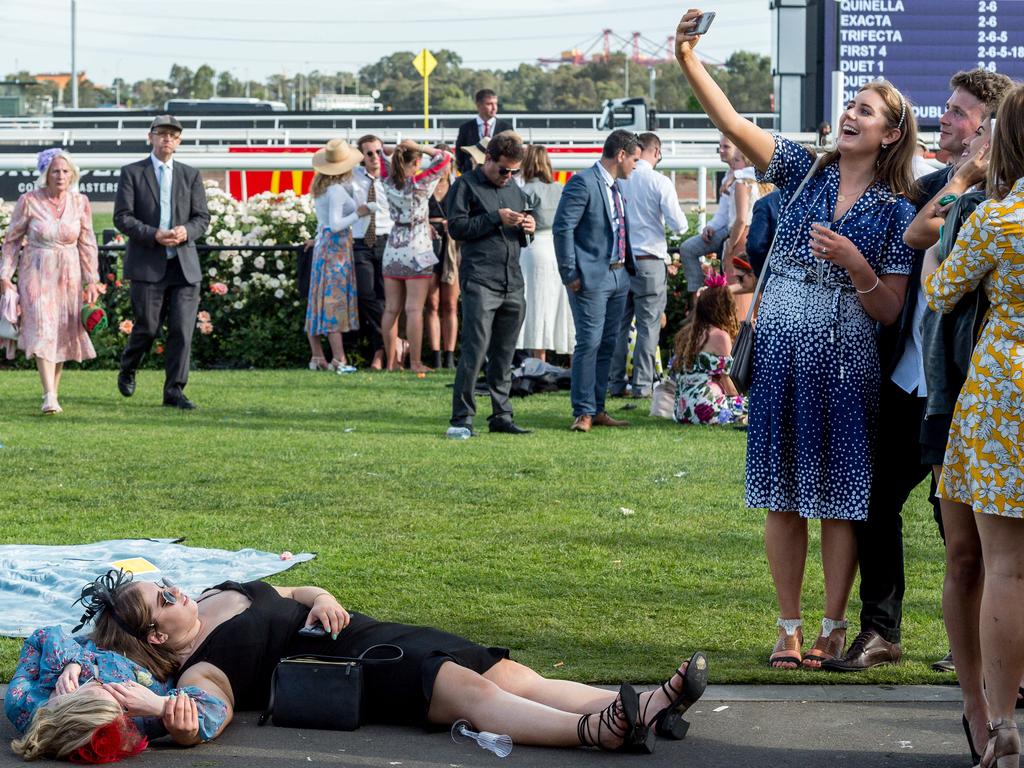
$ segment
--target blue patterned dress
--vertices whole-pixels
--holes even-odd
[[[355,199],[344,183],[330,185],[314,202],[318,225],[311,266],[310,283],[305,328],[306,334],[323,336],[332,333],[341,333],[358,329],[356,281],[354,270],[351,227],[358,217]]]
[[[749,398],[749,429],[746,468],[746,502],[749,507],[798,512],[804,518],[866,520],[871,487],[880,380],[875,321],[864,310],[846,270],[814,257],[809,248],[811,223],[833,220],[840,179],[836,162],[818,171],[790,207],[784,209],[813,163],[813,156],[799,144],[778,136],[771,163],[758,179],[776,184],[782,195],[783,212],[758,315],[754,348],[754,376]],[[916,212],[910,201],[892,194],[883,183],[876,181],[832,228],[855,244],[878,276],[910,274],[914,251],[903,243],[903,234]]]
[[[60,675],[68,664],[75,663],[81,665],[80,684],[96,679],[106,682],[135,681],[161,696],[184,692],[197,703],[199,734],[204,742],[215,736],[226,716],[226,705],[218,698],[196,687],[175,688],[171,683],[159,681],[145,668],[117,653],[98,649],[90,639],[72,637],[58,626],[38,629],[25,640],[19,660],[5,696],[5,712],[18,732],[23,734],[37,709],[48,702]],[[133,718],[136,727],[148,737],[154,738],[167,734],[159,718]]]

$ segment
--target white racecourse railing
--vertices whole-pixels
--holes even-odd
[[[229,120],[235,122],[252,122],[254,128],[258,127],[274,129],[287,128],[290,124],[302,122],[332,122],[335,126],[363,132],[379,130],[384,126],[416,127],[422,124],[422,114],[369,113],[355,114],[310,113],[298,114],[253,114],[182,116],[189,126],[196,119],[196,128],[201,128],[204,120],[218,122]],[[590,125],[596,131],[602,115],[589,112],[585,113],[528,113],[502,114],[502,119],[511,122],[514,128],[537,127],[538,123],[548,124],[569,121]],[[114,110],[105,115],[80,116],[60,115],[61,124],[95,125],[99,121],[107,120],[119,129],[147,129],[153,116],[134,114],[121,116]],[[667,122],[669,130],[691,126],[706,126],[708,119],[704,113],[657,113],[659,126]],[[7,118],[0,121],[0,128],[52,128],[54,119],[50,116]],[[473,115],[466,113],[442,113],[429,116],[429,123],[434,130],[443,125],[451,125],[471,119]],[[773,113],[743,113],[761,127],[771,128],[777,125],[778,116]]]

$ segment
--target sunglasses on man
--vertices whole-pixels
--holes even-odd
[[[520,167],[514,169],[498,165],[498,172],[502,177],[510,175],[514,176],[519,174],[521,171]]]

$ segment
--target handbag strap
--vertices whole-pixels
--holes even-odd
[[[768,271],[769,260],[777,239],[780,227],[777,225],[768,251],[768,255],[754,290],[745,320],[748,325],[751,321],[758,299],[762,290],[764,278]],[[782,216],[799,196],[808,182],[812,178],[820,164],[824,155],[817,155],[810,169],[797,188],[784,209],[780,211],[778,222],[781,223]]]

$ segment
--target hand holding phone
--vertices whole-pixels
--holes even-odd
[[[305,637],[324,637],[327,633],[324,627],[319,622],[310,626],[304,626],[298,631],[298,635]]]
[[[695,21],[695,26],[691,34],[696,35],[702,35],[706,34],[715,18],[716,14],[715,12],[706,12],[697,17]]]

